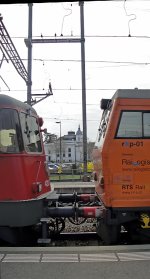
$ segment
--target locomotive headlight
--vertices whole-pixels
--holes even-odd
[[[41,192],[42,190],[42,183],[39,183],[38,186],[38,192]]]
[[[33,193],[40,193],[42,190],[42,183],[40,182],[36,182],[32,184],[34,185],[32,187]]]

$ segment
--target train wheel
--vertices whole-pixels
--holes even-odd
[[[60,234],[65,228],[65,218],[51,218],[49,223],[48,224],[49,232],[50,236],[57,235],[55,234]]]
[[[118,225],[109,225],[105,223],[103,219],[99,219],[101,220],[98,220],[96,230],[97,230],[97,234],[99,235],[103,242],[103,243],[107,245],[116,244],[119,242],[120,236],[120,226]]]

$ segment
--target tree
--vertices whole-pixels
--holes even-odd
[[[88,161],[92,161],[92,153],[95,143],[96,142],[88,142],[87,145],[87,156],[88,154],[87,158],[88,156]]]
[[[56,141],[57,139],[57,135],[49,133],[45,133],[47,134],[44,134],[44,143],[52,143]]]

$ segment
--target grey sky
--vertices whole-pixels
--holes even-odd
[[[150,24],[150,1],[128,1],[89,1],[84,3],[85,30],[86,80],[87,118],[87,135],[89,140],[95,141],[96,139],[101,113],[100,108],[100,102],[101,98],[111,98],[117,88],[150,88]],[[77,131],[78,125],[82,126],[82,105],[80,49],[80,44],[33,44],[32,80],[33,84],[32,87],[33,93],[47,92],[49,80],[53,89],[53,95],[34,106],[40,116],[44,117],[44,125],[49,132],[59,134],[59,126],[55,122],[61,119],[62,125],[62,135],[67,133],[68,130],[72,130]],[[33,3],[33,37],[39,37],[61,36],[80,36],[80,11],[78,2],[65,3]],[[8,32],[12,39],[20,56],[23,60],[25,67],[27,67],[27,49],[23,40],[28,36],[28,4],[10,4],[5,5],[1,4],[0,9],[3,20]],[[1,93],[7,94],[23,101],[27,99],[26,85],[14,68],[11,63],[3,62],[1,69],[1,75],[11,90],[0,80],[0,85]]]

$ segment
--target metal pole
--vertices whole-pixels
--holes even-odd
[[[82,1],[79,2],[80,8],[80,19],[81,37],[81,65],[82,83],[82,109],[83,127],[83,155],[84,173],[84,177],[86,180],[87,170],[87,131],[86,114],[86,89],[85,72],[85,43],[84,45],[85,40],[84,33],[84,2]]]
[[[60,165],[62,162],[62,157],[61,144],[61,120],[60,122]]]
[[[76,157],[76,147],[77,147],[75,142],[75,166],[76,164],[76,160],[77,162]]]
[[[60,163],[62,163],[62,157],[61,144],[61,121],[56,121],[57,124],[60,124]]]
[[[28,74],[27,91],[27,103],[31,105],[31,90],[32,82],[31,78],[32,74],[32,9],[33,3],[28,3],[29,10],[29,14],[28,31],[28,46],[27,44],[28,50]]]

